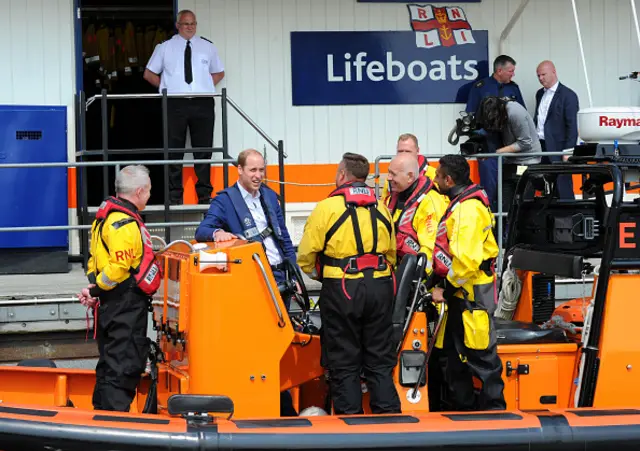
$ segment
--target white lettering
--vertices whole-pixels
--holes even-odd
[[[427,61],[417,60],[405,62],[394,59],[392,52],[386,52],[385,61],[367,61],[368,52],[358,52],[353,60],[351,53],[344,53],[344,74],[340,74],[337,70],[333,54],[327,54],[327,82],[361,82],[367,80],[375,82],[385,81],[396,82],[400,81],[407,76],[413,81],[420,82],[427,78],[433,81],[445,81],[449,79],[454,81],[478,79],[479,74],[477,60],[460,60],[457,55],[451,55],[446,61],[440,60],[431,60]]]
[[[386,53],[387,67],[387,79],[390,81],[398,81],[405,76],[405,69],[404,65],[400,62],[393,60],[393,55],[390,51]],[[394,76],[394,67],[398,68],[398,74]]]
[[[341,82],[345,80],[342,76],[338,76],[334,75],[334,56],[333,54],[329,54],[328,56],[327,54],[327,72],[328,70],[327,76],[327,80],[330,82]]]
[[[464,68],[466,72],[464,76],[462,77],[466,80],[474,80],[478,78],[479,74],[478,70],[476,69],[477,63],[477,61],[473,60],[469,60],[464,62]]]
[[[422,81],[427,76],[428,70],[426,64],[421,61],[417,60],[410,63],[408,67],[408,74],[411,79],[415,81]],[[417,76],[415,69],[417,67],[419,67],[420,72]]]
[[[372,61],[367,67],[367,77],[371,80],[376,82],[384,80],[384,71],[385,69],[383,64],[379,61]],[[383,75],[377,75],[382,73]]]
[[[350,61],[351,55],[349,52],[344,55],[345,59],[345,81],[351,81],[351,65]]]
[[[462,62],[462,61],[457,59],[456,55],[452,55],[449,59],[447,63],[451,69],[451,79],[456,81],[462,79],[462,76],[459,75],[457,71],[458,67]]]
[[[432,63],[433,66],[429,74],[430,79],[435,80],[447,80],[446,71],[446,65],[443,61],[437,60],[433,60]]]
[[[362,59],[367,56],[367,52],[359,52],[356,57],[356,61],[353,63],[356,68],[356,81],[361,82],[362,80],[363,71],[363,67],[365,67],[367,63]]]

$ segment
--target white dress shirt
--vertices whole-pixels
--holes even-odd
[[[544,141],[544,127],[548,113],[551,102],[559,84],[558,80],[553,86],[545,90],[541,99],[540,104],[538,108],[537,129],[538,138]]]
[[[196,35],[191,40],[192,69],[193,79],[191,84],[186,84],[184,69],[184,57],[187,41],[177,33],[172,38],[157,45],[146,67],[147,69],[161,77],[159,92],[166,88],[169,94],[201,93],[216,93],[215,86],[212,79],[211,74],[222,72],[224,69],[216,48],[211,42]]]
[[[237,185],[244,200],[253,218],[259,232],[261,232],[269,226],[268,221],[260,200],[261,193],[258,191],[255,196],[251,195],[238,181]],[[275,242],[273,235],[271,235],[264,240],[266,255],[270,265],[273,266],[277,265],[283,262],[282,258]]]

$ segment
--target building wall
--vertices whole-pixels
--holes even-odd
[[[446,138],[464,104],[433,105],[293,107],[291,97],[290,49],[289,33],[293,31],[350,30],[410,30],[406,4],[361,3],[351,0],[178,0],[179,7],[194,10],[198,17],[198,31],[217,45],[226,68],[226,77],[221,86],[227,86],[229,96],[275,140],[284,139],[289,164],[335,163],[345,150],[360,152],[371,158],[394,151],[395,140],[400,133],[413,132],[419,137],[423,153],[434,154],[453,151]],[[515,80],[520,86],[529,110],[533,112],[535,91],[540,88],[534,71],[541,60],[552,59],[556,64],[561,81],[577,91],[582,107],[589,106],[585,78],[582,67],[571,2],[567,0],[532,0],[504,43],[503,50],[518,62]],[[618,76],[640,68],[638,45],[629,2],[625,0],[577,0],[577,5],[594,106],[638,105],[640,86],[628,81],[618,81]],[[497,56],[500,34],[520,4],[517,0],[482,0],[482,3],[458,3],[465,11],[473,28],[489,30],[491,60]],[[264,148],[266,142],[233,112],[230,116],[229,141],[233,154],[246,147]],[[220,143],[219,126],[215,142]],[[268,153],[274,164],[275,153]]]
[[[75,60],[73,18],[73,0],[0,0],[0,67],[0,104],[17,105],[58,105],[67,106],[68,121],[68,153],[71,159],[75,151],[75,118],[74,105],[75,83]]]

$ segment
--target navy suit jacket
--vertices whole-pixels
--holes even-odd
[[[559,83],[551,102],[544,126],[544,139],[546,151],[551,152],[559,152],[565,149],[572,148],[576,145],[578,136],[577,115],[579,108],[579,101],[575,92],[561,83]],[[538,111],[541,100],[544,93],[544,87],[536,92],[536,106],[534,120],[536,127],[538,124]]]
[[[195,234],[195,239],[199,242],[204,242],[213,241],[213,235],[216,230],[220,229],[240,236],[244,236],[244,229],[239,215],[235,207],[229,194],[230,189],[238,191],[236,184],[219,192],[213,199],[205,217],[198,227]],[[291,239],[286,227],[284,217],[276,194],[273,190],[263,184],[259,190],[266,204],[268,211],[268,215],[276,220],[278,225],[274,224],[274,236],[276,244],[280,249],[283,256],[295,264],[296,256]]]

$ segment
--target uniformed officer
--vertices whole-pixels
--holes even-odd
[[[143,166],[127,166],[116,175],[116,197],[109,197],[101,205],[92,226],[90,252],[87,275],[90,283],[78,296],[83,304],[95,309],[94,333],[98,343],[99,359],[96,368],[96,383],[93,395],[93,405],[96,410],[129,411],[138,383],[145,368],[150,345],[147,333],[148,308],[150,299],[160,285],[162,278],[162,270],[156,263],[150,236],[139,214],[145,208],[150,195],[151,185],[148,170]]]
[[[363,412],[362,403],[361,374],[364,373],[370,394],[370,405],[372,413],[399,413],[402,407],[392,378],[392,372],[397,360],[392,338],[392,315],[394,284],[390,268],[396,262],[396,247],[391,218],[388,210],[381,201],[377,201],[373,190],[364,184],[369,172],[369,162],[361,154],[345,153],[339,165],[336,177],[336,189],[324,200],[319,202],[307,220],[298,252],[298,262],[302,270],[312,277],[323,281],[319,302],[322,324],[322,364],[329,373],[329,381],[334,409],[337,414],[357,414]]]
[[[483,99],[489,96],[508,97],[516,101],[526,108],[524,100],[519,87],[512,79],[515,73],[516,61],[507,55],[500,55],[493,61],[493,74],[476,82],[471,89],[469,95],[466,107],[466,111],[470,113],[477,113]],[[498,165],[497,158],[478,158],[478,167],[481,183],[491,203],[493,209],[497,210],[497,171]],[[483,130],[479,131],[487,137],[487,153],[494,153],[503,146],[499,134]]]
[[[432,180],[435,176],[435,168],[429,165],[426,156],[419,154],[420,150],[417,137],[414,134],[406,133],[399,136],[397,143],[396,154],[408,154],[414,156],[418,161],[420,172]],[[385,182],[381,198],[387,202],[390,192],[391,192],[388,178]]]
[[[405,153],[400,153],[390,162],[388,180],[392,189],[392,193],[387,202],[395,225],[397,254],[398,264],[406,254],[424,253],[428,257],[427,270],[427,275],[431,273],[433,249],[438,225],[448,203],[448,199],[437,191],[434,182],[420,171],[418,162],[412,155]]]
[[[156,46],[143,74],[146,81],[159,88],[160,92],[166,87],[168,94],[216,93],[215,87],[224,77],[224,69],[216,48],[212,42],[205,38],[196,35],[197,22],[194,13],[188,10],[183,10],[178,13],[177,25],[178,33],[168,40]],[[169,148],[185,148],[187,126],[190,131],[192,148],[212,148],[215,116],[215,102],[213,97],[181,97],[168,99]],[[194,165],[197,177],[196,190],[200,204],[209,204],[212,191],[210,176],[210,163]],[[182,165],[171,165],[169,169],[169,178],[170,200],[172,204],[181,204],[183,200]],[[212,151],[194,152],[194,159],[211,159]],[[170,159],[182,159],[184,154],[180,153],[171,153]]]
[[[503,410],[507,407],[503,395],[502,364],[497,352],[496,334],[493,323],[493,315],[496,305],[496,294],[494,264],[498,249],[492,230],[494,220],[486,195],[480,186],[472,184],[469,178],[470,170],[466,159],[460,155],[447,155],[441,159],[435,180],[441,192],[447,195],[451,201],[439,224],[434,253],[434,281],[437,285],[432,292],[434,303],[447,302],[448,307],[443,325],[437,337],[436,347],[442,349],[446,357],[447,365],[446,379],[452,396],[454,410]],[[478,404],[475,399],[472,375],[482,382]]]

